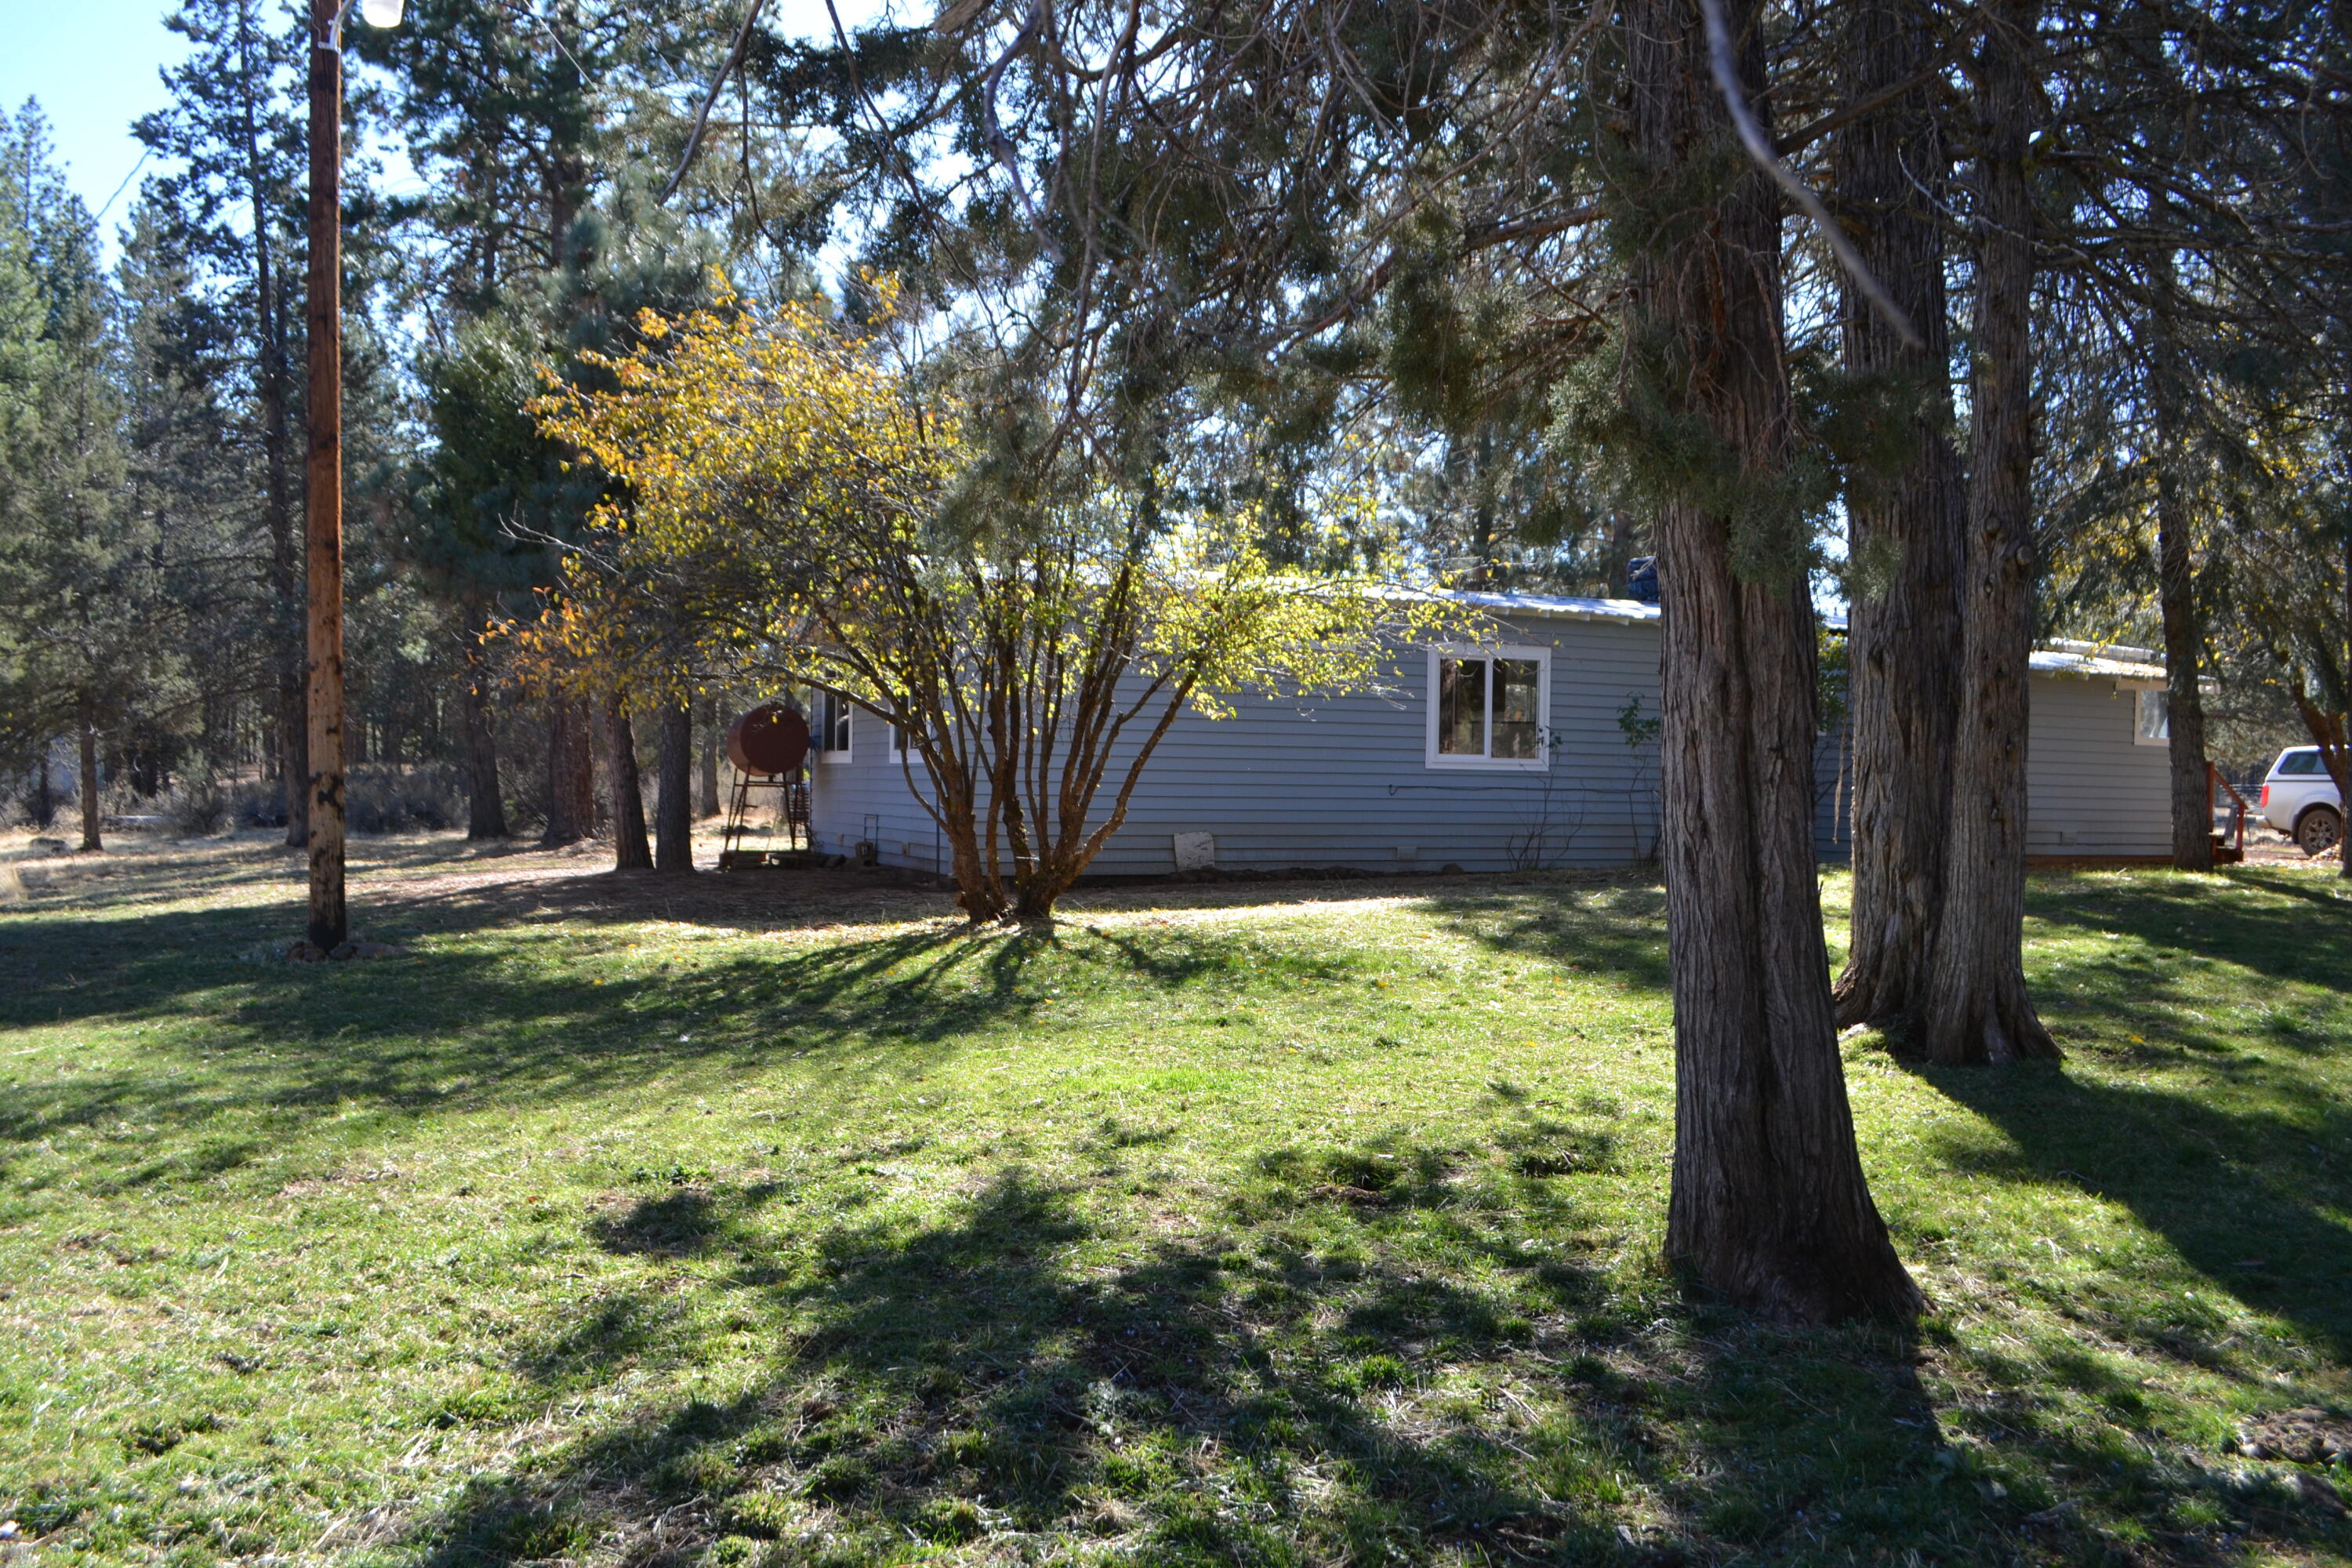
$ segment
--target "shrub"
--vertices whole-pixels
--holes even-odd
[[[235,791],[229,808],[239,826],[256,828],[283,828],[287,823],[287,813],[283,791],[279,784],[265,780],[241,785]]]
[[[349,832],[365,835],[445,830],[464,825],[467,819],[466,794],[457,768],[447,764],[431,764],[417,768],[363,767],[352,770],[346,780],[346,820]]]
[[[196,770],[167,794],[163,803],[163,814],[173,834],[183,837],[208,837],[219,831],[231,816],[231,800],[207,770]]]
[[[461,773],[451,764],[427,764],[411,769],[370,765],[352,769],[345,779],[346,830],[356,835],[370,836],[462,827],[468,818]],[[238,824],[251,827],[281,828],[287,824],[283,792],[273,783],[262,782],[240,786],[230,807]]]

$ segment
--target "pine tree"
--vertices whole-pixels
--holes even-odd
[[[175,662],[155,617],[160,597],[152,532],[124,498],[122,353],[110,291],[99,267],[95,226],[54,164],[46,121],[30,102],[0,132],[0,419],[6,421],[0,465],[0,721],[35,742],[69,727],[79,739],[83,849],[103,848],[100,763],[105,734],[122,724],[135,698]]]
[[[236,387],[233,431],[257,459],[260,582],[267,594],[268,680],[289,845],[307,842],[307,721],[302,545],[305,479],[299,428],[304,395],[299,355],[304,265],[304,123],[300,100],[306,33],[299,19],[273,15],[257,0],[184,0],[165,24],[190,42],[187,58],[166,73],[173,103],[137,122],[140,140],[172,162],[173,171],[151,182],[149,199],[173,248],[190,265],[213,363],[209,378]]]

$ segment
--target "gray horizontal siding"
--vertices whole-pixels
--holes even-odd
[[[2028,849],[2032,854],[2168,856],[2171,849],[2168,747],[2136,743],[2136,697],[2108,679],[2056,676],[2033,679],[2030,700]]]
[[[1655,852],[1657,748],[1628,749],[1617,718],[1629,695],[1640,697],[1646,717],[1658,714],[1657,626],[1533,618],[1510,624],[1508,642],[1552,647],[1549,722],[1556,741],[1551,769],[1538,773],[1428,768],[1424,759],[1428,675],[1425,653],[1404,651],[1391,672],[1394,700],[1371,695],[1293,700],[1238,697],[1234,716],[1214,721],[1191,710],[1179,716],[1145,769],[1123,825],[1089,869],[1098,875],[1171,872],[1174,834],[1213,833],[1222,868],[1350,868],[1375,870],[1623,866]],[[2138,853],[2147,812],[2166,844],[2162,749],[2133,747],[2130,698],[2111,698],[2111,682],[2037,678],[2033,684],[2033,833],[2042,834],[2045,795],[2074,838],[2034,838],[2035,853]],[[938,832],[887,751],[887,728],[873,714],[856,712],[852,761],[817,765],[812,810],[819,847],[845,851],[870,837],[886,864],[944,871]],[[1816,843],[1825,858],[1843,858],[1851,834],[1851,767],[1840,791],[1838,737],[1825,736],[1818,757]],[[2102,815],[2072,805],[2098,798],[2102,775],[2137,797],[2147,759],[2157,760],[2147,802]],[[1112,805],[1108,786],[1097,801],[1097,822]]]

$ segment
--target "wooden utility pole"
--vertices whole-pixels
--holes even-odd
[[[340,283],[340,194],[341,83],[339,0],[311,0],[312,37],[309,65],[308,488],[307,524],[310,909],[307,939],[315,949],[329,952],[349,937],[345,886],[345,803],[341,500],[341,411]]]

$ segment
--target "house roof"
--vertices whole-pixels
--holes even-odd
[[[1472,592],[1464,591],[1453,597],[1499,615],[1574,619],[1631,625],[1654,623],[1661,617],[1660,605],[1632,599]],[[2036,674],[2162,681],[2166,673],[2159,656],[2152,650],[2129,646],[2057,640],[2032,651],[2030,667]],[[1837,629],[1844,629],[1843,616],[1829,616],[1825,622]]]
[[[1633,624],[1657,622],[1662,609],[1657,603],[1632,599],[1545,595],[1459,591],[1451,597],[1502,615],[1531,616]]]
[[[2158,656],[2151,650],[2126,646],[2057,640],[2032,653],[2032,668],[2038,673],[2162,681],[2167,672]]]

